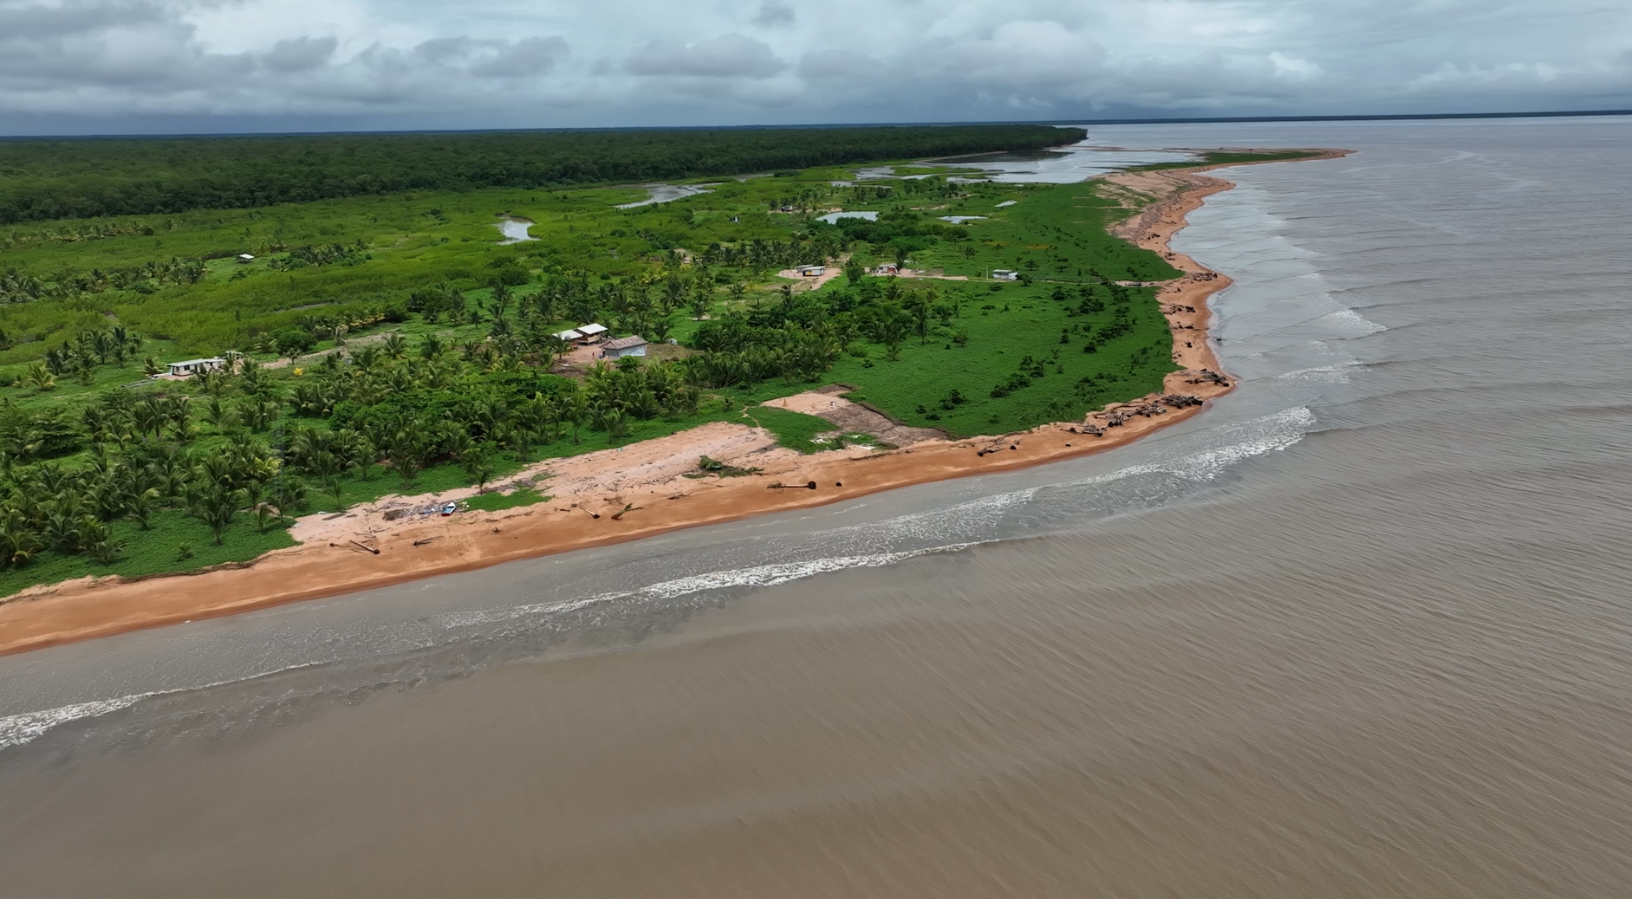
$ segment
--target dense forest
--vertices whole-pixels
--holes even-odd
[[[233,137],[38,139],[0,140],[0,224],[66,218],[175,213],[197,209],[244,208],[414,190],[464,190],[493,187],[534,188],[718,176],[859,162],[999,151],[1034,151],[1084,139],[1084,130],[1033,125],[971,125],[849,128],[372,134]]]

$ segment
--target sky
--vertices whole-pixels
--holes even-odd
[[[977,121],[1051,121],[1124,118],[1632,109],[1632,3],[1627,0],[628,0],[467,0],[0,0],[0,134],[173,133]]]

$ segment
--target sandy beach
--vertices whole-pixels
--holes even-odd
[[[31,589],[0,605],[0,654],[361,590],[538,556],[638,539],[673,530],[838,502],[900,487],[1036,465],[1111,449],[1198,414],[1231,387],[1210,342],[1208,297],[1230,285],[1230,279],[1170,250],[1169,241],[1207,196],[1234,186],[1197,168],[1113,174],[1103,180],[1126,193],[1128,204],[1149,204],[1114,229],[1115,234],[1161,254],[1185,276],[1163,285],[1157,296],[1175,333],[1175,362],[1182,368],[1165,379],[1164,392],[1096,413],[1085,422],[1046,425],[1023,433],[958,440],[926,438],[903,427],[887,433],[894,450],[853,447],[805,456],[777,446],[773,436],[754,425],[750,407],[741,423],[716,423],[657,440],[535,465],[509,481],[539,477],[548,502],[501,512],[468,512],[446,518],[415,514],[430,502],[469,496],[475,489],[418,497],[388,497],[341,514],[303,517],[292,532],[302,545],[268,554],[246,565],[138,580],[84,579]],[[851,423],[875,415],[825,389],[772,402],[776,405]],[[759,472],[746,477],[693,477],[700,455]],[[1163,395],[1195,396],[1200,405],[1159,405]]]

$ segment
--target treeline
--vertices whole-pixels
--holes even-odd
[[[160,138],[21,139],[0,141],[0,224],[52,219],[179,212],[199,208],[240,208],[411,190],[462,190],[486,187],[542,188],[599,183],[716,176],[893,158],[908,158],[1000,151],[1032,151],[1084,139],[1084,130],[1031,124],[787,129],[450,133]]]

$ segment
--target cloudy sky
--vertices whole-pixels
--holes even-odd
[[[1057,120],[1079,118],[1632,108],[1632,2],[1618,0],[578,0],[0,0],[0,134],[247,131],[924,121]]]

